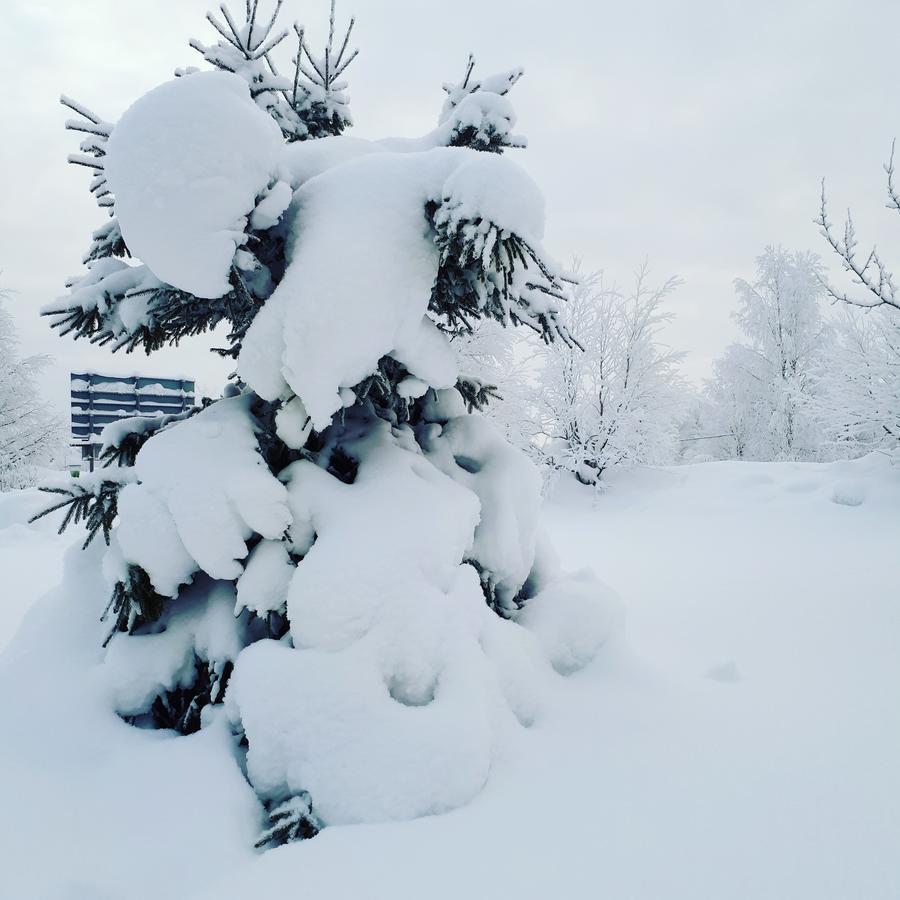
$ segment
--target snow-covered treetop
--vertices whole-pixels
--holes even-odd
[[[511,131],[515,124],[516,118],[511,104],[506,96],[525,71],[521,67],[478,80],[472,78],[476,59],[470,54],[468,58],[465,75],[460,83],[444,83],[443,88],[447,96],[439,118],[439,124],[450,124],[451,136],[448,142],[451,146],[468,146],[482,150],[500,151],[504,147],[525,147],[527,142],[524,137],[513,135]]]
[[[209,46],[194,38],[189,43],[209,63],[220,70],[236,74],[245,80],[256,103],[277,121],[286,140],[293,141],[339,134],[352,123],[345,92],[347,86],[342,77],[358,53],[349,43],[355,20],[351,19],[343,37],[335,43],[335,0],[331,0],[327,43],[321,56],[312,52],[305,38],[305,29],[295,22],[291,29],[276,30],[276,23],[284,0],[276,0],[274,10],[268,20],[259,16],[258,0],[246,0],[244,22],[238,25],[225,2],[220,7],[221,19],[207,12],[207,19],[222,39]],[[290,76],[281,76],[272,57],[272,51],[288,37],[292,29],[297,41],[297,51],[292,59],[293,71]],[[188,74],[194,70],[184,69],[177,74]]]

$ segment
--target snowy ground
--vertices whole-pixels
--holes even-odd
[[[30,526],[26,523],[30,517],[53,502],[54,497],[37,491],[18,491],[0,495],[0,604],[0,653],[4,649],[18,628],[25,613],[35,600],[59,582],[62,572],[62,559],[65,548],[79,537],[74,531],[61,536],[57,535],[58,521],[43,520]]]
[[[623,596],[628,612],[627,634],[586,671],[558,683],[545,715],[515,743],[482,794],[468,807],[444,816],[404,823],[327,829],[313,841],[258,855],[248,849],[254,830],[252,794],[210,733],[175,739],[111,724],[87,709],[87,725],[68,712],[91,675],[74,649],[61,656],[71,679],[42,677],[41,634],[80,629],[79,611],[61,595],[38,604],[0,663],[0,720],[8,730],[0,747],[0,897],[107,900],[126,898],[238,898],[291,895],[336,898],[610,898],[614,900],[803,900],[895,900],[900,894],[900,595],[897,580],[900,537],[900,471],[876,455],[861,461],[825,465],[716,463],[622,474],[598,500],[574,485],[562,485],[546,508],[545,522],[567,566],[590,565]],[[63,543],[52,531],[20,525],[34,498],[27,494],[0,497],[0,566],[5,630],[60,575]]]

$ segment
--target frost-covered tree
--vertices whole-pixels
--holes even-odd
[[[682,414],[679,420],[679,446],[678,457],[680,462],[687,463],[706,462],[717,458],[721,455],[718,451],[718,442],[729,435],[710,431],[710,425],[714,418],[713,403],[702,389],[688,385]]]
[[[834,342],[820,359],[814,374],[816,389],[809,398],[809,411],[818,421],[834,455],[847,456],[882,448],[894,450],[900,445],[900,329],[887,310],[864,311],[845,305],[833,320]]]
[[[863,258],[858,253],[858,239],[852,217],[848,211],[842,236],[836,232],[829,215],[823,181],[818,223],[821,232],[856,287],[851,293],[826,282],[825,287],[831,297],[853,306],[867,308],[878,307],[869,320],[850,313],[839,319],[835,365],[822,372],[823,397],[816,407],[830,438],[862,448],[896,444],[900,414],[900,370],[897,365],[897,349],[900,345],[900,297],[893,272],[874,246]],[[887,178],[887,208],[900,213],[900,192],[896,182],[895,141],[885,170]]]
[[[581,483],[597,485],[606,468],[624,463],[664,463],[675,459],[678,437],[678,424],[684,393],[678,368],[682,355],[662,345],[660,331],[671,318],[663,303],[680,282],[675,277],[658,286],[651,284],[646,263],[635,274],[634,284],[627,294],[605,283],[601,272],[580,279],[567,306],[567,322],[583,346],[583,350],[550,343],[540,350],[533,451],[549,469],[572,471]]]
[[[252,0],[240,24],[226,8],[210,21],[222,40],[211,47],[191,42],[215,71],[186,71],[137,100],[114,126],[66,99],[80,117],[68,125],[89,134],[75,161],[97,171],[92,188],[113,217],[94,236],[83,273],[46,312],[61,331],[119,348],[152,350],[225,321],[236,371],[222,398],[177,419],[134,419],[104,433],[106,468],[72,485],[61,503],[109,541],[102,568],[109,582],[104,668],[117,713],[134,723],[187,733],[226,721],[243,767],[267,814],[260,847],[313,835],[324,824],[405,818],[444,811],[469,801],[488,777],[496,741],[515,723],[533,720],[547,663],[566,674],[591,658],[611,626],[592,578],[560,576],[536,538],[541,477],[477,410],[491,394],[476,378],[460,375],[450,338],[472,331],[483,320],[526,325],[547,342],[573,344],[560,318],[565,280],[542,246],[543,202],[536,185],[502,150],[525,143],[511,133],[516,119],[507,96],[520,71],[477,81],[470,60],[462,82],[444,86],[448,97],[435,130],[420,138],[370,141],[340,134],[350,122],[342,76],[352,56],[347,36],[335,38],[333,7],[325,53],[311,54],[300,27],[291,76],[282,76],[269,56],[283,39],[272,16],[261,16]]]
[[[717,458],[735,459],[756,458],[757,454],[767,458],[770,451],[762,449],[761,440],[766,440],[762,433],[767,427],[771,411],[766,401],[766,394],[761,388],[760,364],[758,356],[745,346],[734,344],[726,348],[722,356],[713,362],[712,377],[704,384],[703,401],[699,408],[702,423],[697,429],[697,439],[706,439],[708,452]]]
[[[11,315],[4,305],[5,295],[0,291],[0,491],[24,487],[34,483],[36,468],[48,465],[61,448],[62,442],[60,423],[41,395],[38,379],[40,371],[48,364],[46,357],[36,356],[20,357],[14,322]]]
[[[495,320],[484,319],[470,332],[458,332],[452,336],[451,345],[457,356],[460,373],[459,386],[470,408],[480,408],[504,434],[510,443],[530,453],[532,428],[536,407],[536,393],[541,388],[536,382],[534,367],[534,342],[517,330],[505,328]],[[535,337],[534,341],[541,343],[540,338]]]
[[[708,425],[710,433],[730,435],[721,446],[727,456],[757,460],[814,458],[820,449],[821,435],[807,405],[815,384],[813,374],[830,336],[818,302],[822,294],[821,263],[814,254],[787,251],[779,247],[768,247],[757,260],[757,278],[751,283],[739,278],[735,283],[739,306],[734,318],[744,334],[745,342],[729,347],[723,357],[714,364],[714,374],[706,389],[712,405],[712,420]]]

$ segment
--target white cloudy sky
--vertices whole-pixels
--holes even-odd
[[[888,246],[900,233],[900,220],[883,208],[883,164],[899,126],[894,37],[900,32],[900,2],[868,0],[706,0],[607,2],[603,0],[341,0],[338,13],[355,13],[360,56],[348,73],[358,135],[417,134],[431,128],[442,100],[441,82],[459,77],[468,51],[476,53],[482,73],[522,64],[527,74],[514,91],[520,130],[531,143],[518,157],[543,187],[548,203],[548,247],[562,260],[577,255],[623,282],[645,255],[660,278],[677,273],[686,281],[670,304],[677,318],[667,333],[669,343],[688,352],[687,374],[698,380],[734,335],[732,279],[752,275],[753,259],[768,242],[822,251],[815,225],[820,177],[827,176],[835,213],[852,203],[861,230]],[[88,174],[64,163],[76,140],[63,130],[58,94],[65,91],[113,120],[141,93],[171,76],[174,67],[193,63],[188,37],[209,38],[204,0],[6,0],[3,19],[6,36],[0,62],[0,166],[3,202],[0,211],[0,266],[26,351],[53,354],[56,363],[48,385],[62,403],[69,368],[192,374],[211,391],[223,369],[197,345],[147,358],[117,356],[54,336],[36,314],[40,305],[61,293],[65,276],[76,272],[90,232],[103,221],[86,190]],[[314,38],[324,36],[327,0],[285,0],[285,18],[300,18]]]

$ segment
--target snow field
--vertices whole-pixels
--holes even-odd
[[[295,886],[337,898],[614,896],[618,900],[791,898],[893,900],[900,888],[895,848],[900,844],[900,712],[898,706],[900,609],[894,589],[900,476],[884,457],[824,465],[715,463],[620,473],[599,499],[572,484],[559,484],[541,519],[567,567],[592,564],[625,599],[628,626],[580,674],[545,681],[545,703],[529,728],[508,731],[485,788],[460,810],[412,821],[328,828],[313,840],[261,854],[252,851],[257,800],[229,754],[223,715],[186,739],[130,728],[109,713],[108,702],[98,690],[101,628],[96,621],[105,587],[96,572],[98,549],[73,558],[86,597],[52,596],[36,604],[0,664],[0,700],[8,730],[0,748],[5,889],[15,898],[241,898]],[[20,540],[45,559],[44,533],[15,524],[0,530],[0,546],[21,527]],[[166,866],[145,865],[147,840]],[[32,601],[42,586],[22,578]],[[8,521],[9,503],[0,504],[0,519]],[[157,778],[135,778],[135,771],[159,773]],[[850,506],[835,498],[851,496],[862,501]]]

